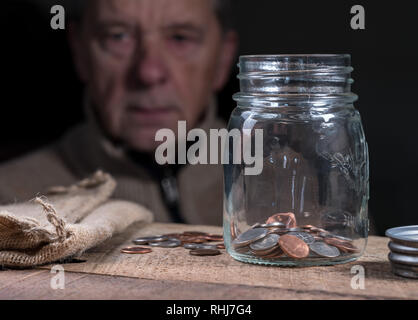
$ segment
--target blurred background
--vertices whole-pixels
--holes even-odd
[[[261,0],[235,0],[234,5],[235,24],[240,35],[240,54],[331,53],[350,53],[352,58],[354,84],[352,89],[360,98],[356,105],[361,114],[370,152],[371,195],[369,210],[378,233],[383,235],[386,228],[401,225],[418,224],[418,214],[415,207],[415,198],[418,192],[418,125],[417,121],[418,59],[416,11],[411,2],[401,1],[386,6],[379,2],[372,3],[348,1],[311,1],[304,3],[299,1]],[[71,11],[71,1],[29,0],[7,0],[0,3],[1,61],[1,83],[0,162],[19,156],[56,140],[70,127],[83,118],[81,101],[83,90],[73,68],[65,30],[52,30],[50,26],[50,7],[56,4],[64,5],[67,12]],[[235,105],[230,97],[240,89],[236,77],[238,70],[234,69],[227,87],[219,94],[220,113],[226,121]],[[366,16],[366,30],[352,30],[350,26],[350,8],[357,4],[364,5]]]

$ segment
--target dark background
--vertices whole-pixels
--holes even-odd
[[[415,201],[418,196],[417,180],[418,176],[418,160],[417,141],[418,135],[417,108],[418,88],[417,9],[406,1],[397,1],[390,4],[342,1],[311,1],[304,3],[300,1],[262,0],[236,0],[234,7],[236,25],[241,37],[240,54],[309,53],[348,53],[352,55],[354,85],[353,90],[360,98],[356,105],[362,116],[370,153],[371,195],[369,209],[377,230],[382,235],[387,227],[402,225],[418,224]],[[1,81],[0,163],[49,143],[58,138],[70,127],[83,117],[81,104],[82,88],[73,69],[65,31],[55,31],[50,28],[50,7],[54,4],[64,4],[66,9],[69,1],[27,0],[7,0],[0,3]],[[234,106],[231,95],[239,90],[234,70],[228,85],[219,95],[221,115],[227,120]],[[366,30],[352,30],[350,26],[350,8],[356,4],[364,5],[366,15]]]

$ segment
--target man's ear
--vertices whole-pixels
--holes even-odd
[[[236,31],[227,31],[223,36],[222,46],[220,47],[221,53],[218,63],[217,70],[214,81],[214,90],[217,91],[221,90],[225,85],[229,78],[231,70],[232,64],[235,62],[238,48],[238,35]]]
[[[87,66],[88,66],[86,54],[86,49],[83,44],[82,33],[81,27],[79,23],[71,22],[68,28],[68,39],[72,53],[73,60],[75,67],[77,73],[83,83],[86,83],[88,78],[87,71]]]

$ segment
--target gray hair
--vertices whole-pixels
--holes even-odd
[[[217,17],[221,26],[224,31],[230,30],[234,28],[235,24],[234,24],[232,4],[233,0],[213,0]],[[86,4],[88,0],[72,0],[70,3],[70,20],[80,21],[82,18]]]

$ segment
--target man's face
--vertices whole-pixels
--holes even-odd
[[[138,151],[153,151],[158,144],[155,140],[155,133],[162,128],[168,128],[176,132],[178,120],[186,120],[189,129],[195,126],[207,107],[214,92],[218,90],[224,85],[234,56],[235,42],[233,36],[223,35],[215,13],[213,0],[90,0],[80,33],[72,37],[76,64],[82,79],[85,83],[102,125],[109,135]]]

